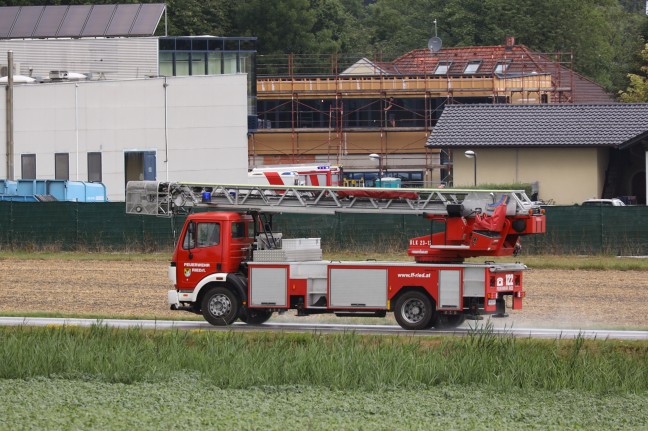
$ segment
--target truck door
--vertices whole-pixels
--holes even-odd
[[[221,224],[217,222],[211,222],[191,221],[187,226],[184,233],[182,241],[182,247],[178,247],[178,252],[176,270],[177,287],[180,289],[192,289],[206,276],[213,273],[221,271],[222,265],[222,253]]]

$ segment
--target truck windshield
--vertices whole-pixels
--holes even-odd
[[[220,223],[198,223],[197,225],[195,238],[191,237],[191,232],[187,229],[183,242],[183,249],[188,249],[196,247],[198,248],[214,246],[220,244]]]

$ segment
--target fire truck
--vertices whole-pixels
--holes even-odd
[[[238,319],[249,324],[263,324],[275,312],[296,311],[297,317],[331,312],[339,316],[383,316],[392,311],[400,327],[410,330],[456,327],[467,318],[479,318],[485,314],[505,315],[507,301],[514,310],[522,308],[524,265],[520,263],[466,262],[466,258],[510,256],[518,251],[520,236],[545,233],[545,213],[520,190],[399,189],[258,185],[206,184],[174,182],[134,181],[127,184],[126,213],[162,216],[187,215],[167,271],[174,289],[167,291],[170,308],[201,314],[212,325],[230,325]],[[323,260],[320,238],[286,238],[272,230],[272,216],[277,213],[342,214],[415,214],[430,221],[430,234],[410,239],[408,253],[414,260],[409,262]]]

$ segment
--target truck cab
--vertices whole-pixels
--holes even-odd
[[[233,212],[203,212],[189,215],[186,221],[175,248],[169,272],[170,278],[178,291],[193,291],[198,286],[220,278],[218,274],[236,273],[241,271],[241,265],[249,256],[253,240],[253,218],[249,215]]]

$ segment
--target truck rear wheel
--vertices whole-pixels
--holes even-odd
[[[223,326],[232,324],[238,316],[239,306],[237,298],[231,290],[223,287],[216,287],[207,292],[202,301],[202,313],[206,321],[215,326]]]
[[[411,291],[405,293],[399,297],[395,305],[394,314],[396,320],[401,327],[408,330],[420,330],[427,329],[431,326],[431,322],[435,314],[433,309],[432,302],[428,296],[421,292],[417,291]]]
[[[272,311],[264,310],[249,309],[245,309],[240,313],[239,319],[243,322],[247,324],[254,325],[259,325],[264,323],[269,320],[273,313]]]

